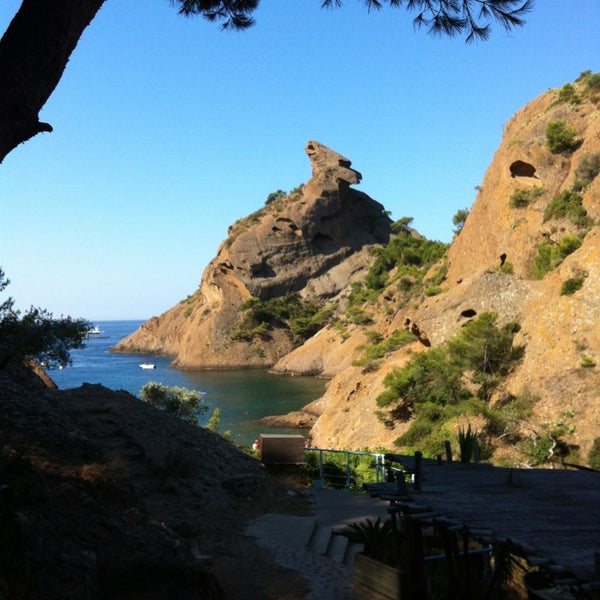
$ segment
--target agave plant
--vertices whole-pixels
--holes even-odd
[[[458,435],[458,440],[460,452],[460,463],[469,463],[473,457],[476,443],[476,434],[472,431],[470,423],[467,429],[460,428]]]
[[[364,548],[364,554],[375,560],[382,562],[391,566],[398,566],[401,558],[401,546],[403,541],[403,537],[400,531],[395,528],[390,519],[383,521],[379,517],[375,522],[370,519],[359,522],[355,522],[348,525],[346,529],[341,532],[349,541],[354,543],[363,544]]]

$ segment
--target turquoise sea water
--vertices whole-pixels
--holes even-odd
[[[231,431],[234,443],[250,445],[260,433],[298,433],[298,430],[268,429],[256,422],[263,416],[283,414],[296,410],[322,395],[325,381],[307,377],[286,377],[271,375],[262,370],[212,371],[179,371],[169,367],[170,358],[148,355],[111,353],[110,349],[119,341],[137,329],[143,321],[108,321],[95,323],[102,333],[88,337],[85,349],[72,351],[72,364],[62,370],[54,370],[49,373],[60,389],[65,389],[79,386],[84,383],[99,383],[111,389],[125,390],[137,396],[141,387],[150,380],[171,386],[181,386],[202,391],[209,410],[200,423],[206,423],[214,408],[220,409],[220,432]],[[145,362],[156,364],[156,368],[149,370],[141,369],[139,365]]]

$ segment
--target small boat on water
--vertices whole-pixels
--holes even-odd
[[[155,369],[156,367],[156,365],[152,363],[141,363],[139,366],[140,368],[145,369]]]
[[[99,326],[96,325],[88,330],[87,333],[88,336],[93,335],[98,335],[102,334],[102,332],[99,327]]]

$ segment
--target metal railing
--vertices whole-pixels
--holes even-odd
[[[356,489],[362,489],[362,483],[379,483],[387,480],[387,467],[384,453],[357,452],[341,450],[314,448],[305,448],[305,459],[311,453],[318,454],[317,471],[318,476],[315,480],[315,487],[320,490],[323,486],[349,490]],[[305,464],[312,462],[306,459]]]

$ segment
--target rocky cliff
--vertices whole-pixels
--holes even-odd
[[[503,396],[531,393],[536,400],[531,420],[538,434],[568,422],[566,440],[582,463],[600,429],[600,302],[600,229],[597,224],[600,210],[600,145],[599,76],[588,74],[572,84],[546,92],[516,113],[506,124],[503,139],[485,175],[477,197],[462,228],[449,247],[446,279],[439,295],[413,297],[410,303],[399,304],[398,281],[384,291],[370,309],[376,323],[369,325],[385,337],[406,326],[435,347],[440,347],[468,322],[484,311],[495,311],[501,323],[517,321],[521,327],[514,344],[525,347],[523,359],[495,395],[491,406]],[[323,372],[332,378],[325,396],[306,409],[319,416],[312,432],[314,443],[322,447],[389,447],[409,427],[410,422],[383,423],[377,416],[376,396],[382,392],[384,375],[394,368],[403,366],[413,353],[427,348],[417,339],[409,346],[386,355],[376,368],[368,372],[359,366],[348,366],[347,357],[360,358],[359,346],[368,342],[364,327],[354,326],[345,339],[339,338],[331,327],[279,362],[274,369],[283,372],[313,372],[315,364],[323,365]],[[559,131],[559,147],[553,146],[555,131]],[[336,359],[341,352],[347,361]]]
[[[306,149],[313,166],[313,177],[308,184],[230,227],[229,237],[205,271],[199,290],[187,301],[149,322],[117,348],[124,351],[138,350],[162,352],[175,356],[175,366],[186,368],[270,365],[276,373],[320,375],[331,379],[324,396],[304,409],[313,424],[311,441],[319,447],[388,448],[412,425],[411,415],[396,419],[384,418],[376,400],[385,388],[385,375],[409,362],[417,353],[443,347],[459,330],[485,312],[495,312],[499,326],[514,321],[521,327],[513,342],[524,350],[522,358],[487,399],[492,410],[508,398],[531,397],[534,405],[523,427],[531,427],[533,444],[557,425],[575,457],[584,462],[600,427],[600,303],[600,226],[600,76],[586,72],[573,84],[546,92],[519,111],[506,123],[503,139],[483,180],[474,204],[443,259],[421,264],[410,251],[405,257],[409,270],[385,259],[387,248],[404,233],[418,238],[405,221],[396,223],[394,235],[380,205],[348,187],[361,179],[348,160],[311,141]],[[330,310],[316,334],[296,346],[284,327],[272,327],[267,336],[231,340],[244,318],[240,306],[250,297],[269,299],[290,292]],[[468,422],[483,428],[486,424],[471,415]],[[395,343],[410,332],[410,343]]]
[[[245,303],[253,297],[262,302],[287,297],[297,312],[310,315],[324,308],[328,301],[334,301],[351,283],[363,279],[372,262],[371,247],[388,242],[391,222],[381,204],[349,186],[360,182],[361,174],[352,168],[349,160],[315,141],[309,141],[305,149],[312,166],[312,179],[287,195],[280,191],[270,195],[265,206],[248,217],[239,220],[229,228],[227,239],[221,245],[216,256],[205,269],[199,288],[193,295],[162,315],[147,322],[140,329],[117,345],[115,351],[160,353],[174,357],[173,366],[184,369],[202,369],[267,367],[292,350],[297,343],[285,323],[285,317],[249,315]]]

